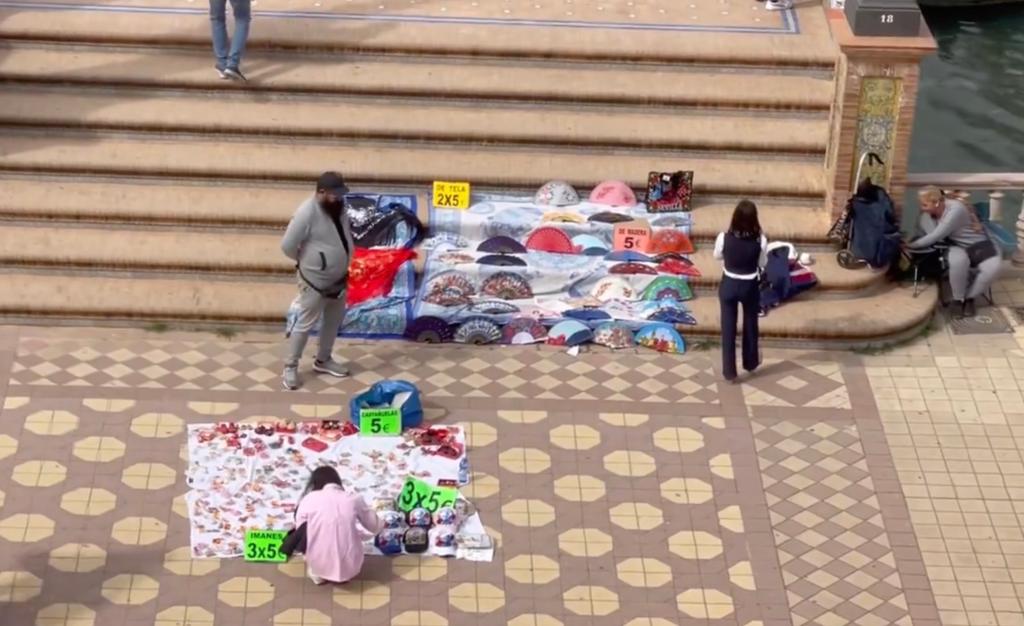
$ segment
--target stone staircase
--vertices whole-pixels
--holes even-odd
[[[832,219],[823,208],[834,54],[817,7],[800,9],[801,35],[745,36],[650,32],[624,40],[620,32],[533,28],[534,46],[524,48],[522,27],[400,23],[357,40],[312,34],[310,19],[264,19],[245,66],[252,82],[242,86],[217,79],[210,62],[204,20],[126,12],[100,13],[72,8],[46,11],[6,8],[0,1],[0,278],[0,316],[39,323],[160,321],[184,324],[253,324],[278,327],[295,288],[289,266],[276,247],[284,225],[321,170],[340,169],[358,190],[423,192],[434,179],[468,180],[481,190],[531,190],[550,178],[564,179],[582,187],[615,177],[642,188],[647,170],[694,169],[698,196],[694,238],[705,245],[724,227],[738,197],[752,197],[762,208],[762,221],[772,238],[799,242],[816,255],[820,289],[766,317],[761,328],[768,337],[853,342],[876,341],[912,332],[929,318],[935,297],[888,286],[877,272],[841,270],[824,238]],[[717,300],[706,296],[693,302],[702,335],[718,333]],[[718,278],[707,244],[695,258],[707,275],[697,285],[708,296]]]

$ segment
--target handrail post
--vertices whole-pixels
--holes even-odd
[[[1024,203],[1023,203],[1016,223],[1017,249],[1012,258],[1013,265],[1018,266],[1024,266]]]
[[[1005,195],[1002,191],[995,190],[989,192],[989,221],[997,223],[1001,223],[1002,213],[1002,201]]]

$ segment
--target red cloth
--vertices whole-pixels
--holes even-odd
[[[370,299],[384,296],[390,293],[397,273],[402,264],[417,257],[416,251],[404,249],[369,249],[356,247],[349,270],[346,301],[348,306],[353,306]]]

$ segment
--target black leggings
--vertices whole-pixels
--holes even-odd
[[[723,361],[722,374],[728,381],[737,378],[736,359],[736,341],[739,307],[742,303],[743,311],[742,361],[744,370],[753,371],[759,366],[758,330],[760,299],[759,281],[755,279],[737,279],[723,275],[719,290]]]

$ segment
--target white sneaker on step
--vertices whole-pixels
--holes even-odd
[[[793,6],[792,0],[765,0],[765,9],[771,11],[775,11],[791,9]]]

